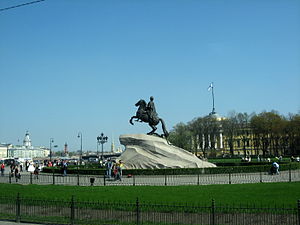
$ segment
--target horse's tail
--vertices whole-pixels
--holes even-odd
[[[166,126],[163,119],[160,118],[159,121],[161,122],[163,131],[164,132],[164,136],[167,138],[169,136],[169,132],[167,131]]]

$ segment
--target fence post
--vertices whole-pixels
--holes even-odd
[[[214,199],[212,199],[211,210],[211,225],[215,225],[215,203]]]
[[[80,186],[80,179],[79,172],[77,172],[77,186]]]
[[[229,171],[229,184],[231,184],[231,171]]]
[[[293,181],[292,180],[291,175],[291,164],[289,164],[289,182]]]
[[[300,225],[300,200],[299,198],[297,202],[298,214],[298,225]]]
[[[33,180],[33,175],[34,174],[30,173],[30,184],[34,183],[32,182]]]
[[[165,170],[165,186],[167,186],[167,175]]]
[[[260,169],[260,183],[263,183],[262,176],[262,171]]]
[[[200,174],[198,172],[197,177],[197,185],[200,185]]]
[[[70,221],[71,225],[74,225],[75,217],[75,208],[74,195],[72,195],[71,202],[71,216]]]
[[[135,175],[132,175],[133,179],[133,186],[135,186]]]
[[[55,185],[55,181],[54,168],[52,168],[53,175],[52,173],[53,181],[53,185]]]
[[[104,173],[103,177],[104,181],[104,186],[106,186],[106,177]]]
[[[138,197],[136,200],[136,224],[139,225],[140,225],[140,207]]]
[[[10,172],[8,176],[9,178],[9,182],[11,185],[11,174]]]
[[[16,222],[19,223],[20,221],[20,212],[21,214],[20,209],[20,193],[17,193],[16,204]]]

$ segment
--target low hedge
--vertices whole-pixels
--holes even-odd
[[[105,169],[97,168],[85,168],[83,167],[78,169],[77,167],[68,167],[67,172],[68,174],[72,174],[89,175],[101,175],[105,174]],[[63,173],[63,169],[60,167],[44,167],[42,171],[44,173]]]
[[[258,166],[269,165],[272,163],[270,162],[215,162],[217,163],[213,163],[219,167],[225,167],[229,166],[233,167],[238,166]],[[287,164],[290,162],[280,162],[280,164]]]
[[[205,174],[217,174],[240,173],[244,173],[265,172],[269,172],[272,163],[267,163],[269,164],[246,166],[227,166],[208,168],[193,168],[157,169],[123,169],[123,175],[129,175],[127,174],[136,175],[182,175]],[[85,168],[70,167],[68,170],[68,174],[94,175],[105,175],[105,169],[93,168]],[[291,169],[292,170],[300,169],[300,163],[280,163],[280,171],[283,171]],[[44,167],[43,170],[44,173],[62,173],[62,169],[59,167]]]

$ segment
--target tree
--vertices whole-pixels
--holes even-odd
[[[236,115],[237,127],[237,134],[242,137],[243,147],[244,156],[248,155],[247,151],[246,150],[246,146],[248,146],[249,140],[249,131],[250,127],[249,126],[250,117],[246,112],[244,113],[239,113]]]
[[[290,118],[287,124],[286,129],[287,134],[288,138],[290,153],[292,155],[300,155],[300,114],[295,114],[297,115],[290,115]]]
[[[234,153],[234,139],[236,135],[237,131],[237,122],[236,118],[235,113],[231,113],[231,115],[227,118],[223,120],[222,119],[221,125],[222,123],[223,133],[225,137],[226,135],[226,138],[229,148],[230,153],[233,157]]]
[[[220,125],[222,125],[218,122],[216,117],[214,116],[216,115],[209,115],[202,118],[203,128],[205,144],[204,147],[204,157],[206,157],[207,150],[216,150],[215,146],[217,137],[217,133],[218,135],[220,131]]]
[[[188,126],[183,123],[180,123],[176,125],[170,133],[169,138],[168,138],[170,142],[176,146],[187,150],[191,150],[192,146],[191,141],[192,135],[190,130]]]
[[[201,117],[194,119],[188,123],[188,129],[190,130],[192,137],[192,148],[197,156],[198,153],[198,149],[200,148],[202,152],[203,150],[203,142],[202,137],[203,131],[201,120],[202,119]]]
[[[267,154],[279,155],[279,140],[282,135],[284,135],[283,133],[284,121],[282,117],[276,112],[274,111],[270,111],[272,112],[263,112],[253,117],[252,118],[250,123],[253,130],[254,134],[259,141],[260,142],[256,143],[262,146],[263,155],[265,156]]]

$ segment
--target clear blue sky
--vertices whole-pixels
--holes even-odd
[[[104,149],[109,150],[113,137],[116,145],[120,145],[118,139],[120,134],[149,132],[148,125],[139,123],[132,127],[128,122],[129,118],[136,113],[135,103],[140,99],[148,100],[152,94],[155,98],[156,108],[160,117],[164,119],[169,130],[178,123],[191,121],[195,117],[208,115],[212,108],[211,93],[206,89],[213,80],[214,84],[216,112],[224,117],[231,111],[253,113],[259,113],[265,110],[276,110],[285,115],[289,113],[299,113],[300,105],[300,1],[296,0],[222,0],[151,0],[118,0],[112,1],[86,0],[47,0],[39,3],[0,12],[0,94],[1,98],[0,111],[0,142],[18,144],[17,139],[23,140],[26,130],[30,132],[33,145],[49,147],[49,139],[53,137],[60,151],[66,141],[72,151],[80,149],[80,142],[77,135],[80,130],[83,135],[83,150],[96,149],[96,137],[102,132],[110,138]],[[28,2],[24,0],[0,0],[0,9]]]

